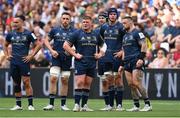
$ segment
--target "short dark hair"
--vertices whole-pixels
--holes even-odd
[[[15,18],[19,18],[23,21],[27,20],[26,19],[24,15],[16,15]]]
[[[127,19],[133,21],[133,18],[130,16],[126,16],[121,19]]]
[[[61,16],[66,15],[67,15],[71,17],[71,14],[67,12],[63,12]]]
[[[91,20],[93,19],[89,16],[86,15],[81,18],[84,20]]]

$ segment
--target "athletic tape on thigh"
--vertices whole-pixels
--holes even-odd
[[[60,75],[60,67],[56,66],[54,66],[50,68],[50,75],[52,76],[59,77]]]
[[[105,75],[101,75],[99,76],[101,80],[105,80],[106,78],[106,76]]]
[[[118,72],[113,72],[114,77],[115,76],[118,75]]]
[[[69,77],[66,79],[69,79],[70,73],[70,71],[62,71],[61,73],[61,77]]]
[[[108,72],[104,72],[104,74],[105,76],[114,74],[111,72],[113,71],[106,71]]]

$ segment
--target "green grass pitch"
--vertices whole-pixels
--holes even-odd
[[[28,111],[27,108],[27,99],[23,98],[22,102],[23,110],[21,111],[10,111],[9,108],[11,108],[15,103],[15,99],[13,98],[0,98],[0,118],[9,117],[22,117],[20,118],[27,117],[50,117],[48,118],[56,117],[60,117],[67,118],[71,117],[76,118],[86,117],[87,118],[93,117],[100,118],[98,117],[107,118],[118,118],[116,117],[125,118],[131,118],[129,117],[137,118],[142,117],[140,118],[145,118],[156,117],[161,118],[168,117],[166,118],[178,117],[180,118],[180,101],[176,101],[154,100],[153,99],[151,103],[153,107],[153,111],[149,112],[130,112],[122,111],[124,112],[112,111],[107,111],[109,112],[104,111],[100,111],[98,110],[104,106],[104,101],[101,99],[90,99],[88,102],[89,107],[95,110],[94,112],[75,112],[71,111],[65,112],[66,111],[61,111],[59,107],[60,103],[60,99],[58,97],[55,101],[55,110],[53,111],[43,111],[42,108],[48,104],[48,99],[46,99],[38,98],[34,99],[34,105],[36,109],[35,111]],[[130,100],[124,100],[123,103],[124,108],[128,108],[132,107],[132,101]],[[74,105],[74,103],[73,99],[68,99],[67,102],[68,107],[72,109]],[[141,102],[141,107],[143,107],[145,103]]]

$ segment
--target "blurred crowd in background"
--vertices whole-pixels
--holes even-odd
[[[77,28],[81,27],[80,21],[82,15],[87,15],[92,17],[94,22],[94,28],[98,27],[98,14],[106,11],[110,8],[113,7],[117,8],[119,13],[119,20],[121,23],[121,17],[129,15],[134,19],[135,26],[139,29],[145,34],[148,47],[147,54],[146,52],[145,66],[148,68],[180,68],[180,0],[0,0],[0,68],[9,68],[9,61],[5,59],[3,52],[3,43],[8,32],[12,31],[12,23],[14,15],[23,14],[26,16],[25,27],[35,33],[38,39],[43,43],[43,41],[46,37],[51,28],[59,25],[59,18],[63,12],[69,12],[72,16],[72,21],[71,25]],[[35,57],[31,63],[31,67],[50,67],[51,54],[44,46],[38,53]],[[8,48],[11,50],[11,47]],[[30,48],[33,50],[33,47]]]

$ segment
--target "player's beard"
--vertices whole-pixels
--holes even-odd
[[[65,24],[62,24],[64,28],[68,28],[69,26],[69,24],[67,23],[63,23]]]
[[[125,27],[125,30],[128,31],[130,30],[130,27]]]

